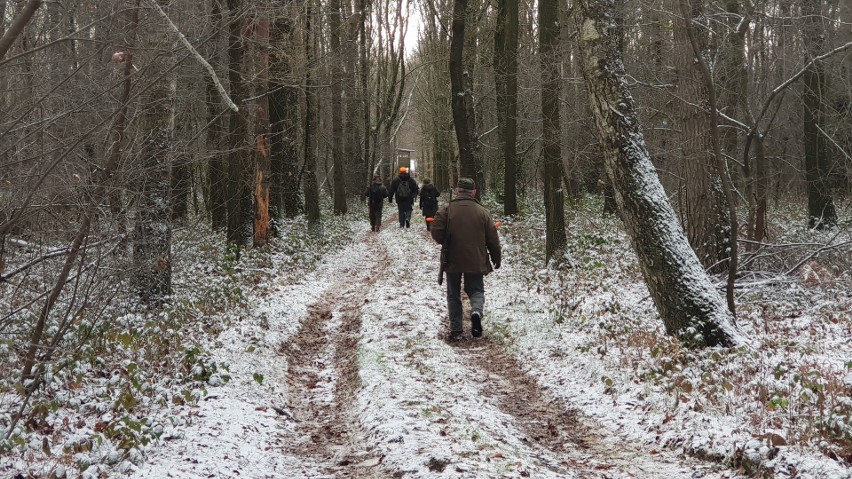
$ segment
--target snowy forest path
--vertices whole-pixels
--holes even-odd
[[[329,366],[315,354],[304,354],[305,359],[336,369],[335,408],[318,408],[316,417],[325,419],[313,422],[315,443],[311,453],[337,451],[337,460],[326,468],[337,477],[419,477],[437,473],[470,477],[572,477],[595,478],[634,477],[654,478],[689,477],[680,461],[627,445],[610,442],[597,431],[603,429],[542,390],[496,339],[446,341],[446,310],[443,289],[435,284],[437,248],[417,221],[414,228],[399,229],[393,219],[380,234],[366,233],[359,241],[359,262],[346,265],[338,276],[339,282],[329,288],[329,304],[313,307],[304,332],[296,335],[294,344],[315,343],[325,330],[327,336],[318,343],[333,346],[336,364]]]
[[[439,246],[432,241],[419,217],[409,229],[399,229],[390,214],[382,231],[375,234],[360,222],[350,223],[356,235],[349,246],[331,254],[294,284],[275,284],[255,294],[253,312],[221,334],[217,359],[229,364],[232,379],[199,404],[181,438],[167,443],[136,477],[180,477],[409,478],[495,478],[514,477],[611,479],[620,478],[695,478],[691,460],[625,443],[592,419],[581,417],[570,404],[543,388],[515,357],[509,341],[497,331],[499,320],[489,317],[489,301],[500,304],[500,298],[488,297],[489,285],[519,281],[510,264],[486,278],[485,339],[448,342],[445,289],[436,284]],[[522,292],[526,285],[519,283],[508,286]],[[720,477],[702,470],[702,478]]]

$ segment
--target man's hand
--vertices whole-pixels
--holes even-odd
[[[501,263],[499,262],[495,263],[494,264],[494,268],[495,270],[500,269]]]

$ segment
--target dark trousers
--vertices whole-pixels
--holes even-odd
[[[372,230],[376,231],[380,228],[382,219],[382,206],[369,206],[369,217]]]
[[[461,291],[462,277],[464,277],[464,290],[470,300],[472,310],[482,314],[483,310],[485,297],[484,292],[484,275],[477,273],[450,273],[446,273],[447,289],[447,300],[451,332],[462,332],[463,328],[463,311],[461,297]]]
[[[409,205],[398,205],[399,217],[399,223],[400,227],[410,227],[410,222],[412,214],[412,207]]]

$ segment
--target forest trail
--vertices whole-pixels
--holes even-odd
[[[362,228],[350,250],[333,255],[296,285],[282,285],[264,295],[267,304],[260,315],[270,323],[259,329],[249,324],[241,334],[266,353],[228,355],[234,380],[221,388],[222,400],[201,402],[195,426],[200,429],[164,446],[164,453],[154,455],[138,477],[156,477],[181,457],[178,477],[412,478],[416,477],[655,478],[727,477],[711,472],[712,466],[662,452],[646,450],[605,435],[603,427],[584,417],[538,385],[496,338],[489,337],[488,282],[512,280],[503,270],[487,277],[485,338],[447,342],[444,289],[436,284],[438,247],[428,236],[421,220],[408,229],[397,229],[395,218],[389,218],[378,235]],[[232,414],[226,429],[254,431],[234,437],[204,428],[223,428],[221,416],[206,408],[232,402],[228,396],[246,398],[242,414]],[[263,369],[265,390],[240,376]],[[187,446],[214,458],[186,461]],[[245,349],[234,336],[233,352]],[[211,445],[180,444],[209,439]],[[216,452],[235,442],[228,453]]]

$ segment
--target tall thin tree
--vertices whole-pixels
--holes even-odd
[[[517,0],[498,0],[497,28],[495,32],[494,61],[497,99],[497,111],[503,149],[504,181],[504,214],[509,215],[516,214],[518,210],[517,197],[517,113],[518,65],[517,61],[519,17]]]
[[[546,261],[556,258],[564,251],[567,244],[564,215],[564,194],[562,186],[562,164],[560,140],[559,98],[560,84],[560,67],[558,49],[559,35],[558,0],[539,0],[539,55],[542,87],[541,98],[542,120],[542,154],[544,166],[543,176],[544,182],[544,198],[546,214]]]

